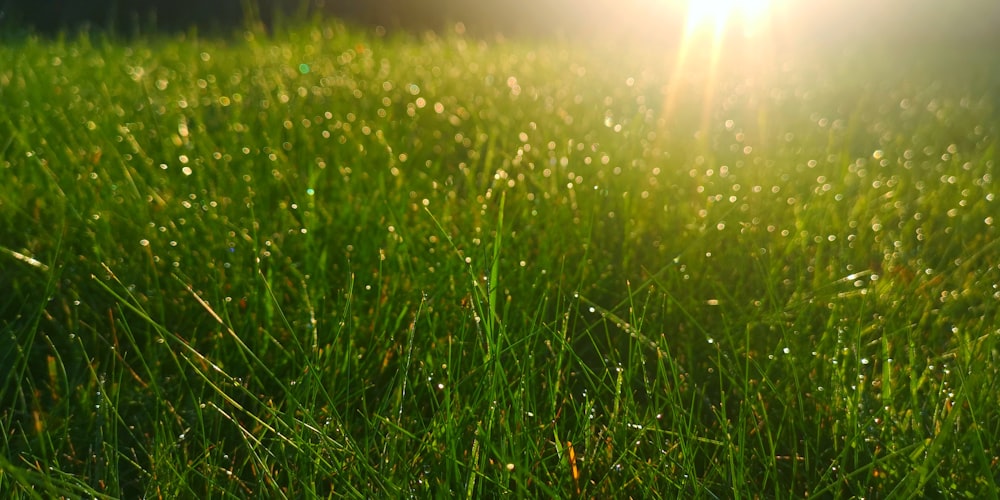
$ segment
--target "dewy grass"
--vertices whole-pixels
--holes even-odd
[[[661,53],[456,37],[383,38],[332,24],[313,24],[266,37],[251,32],[235,39],[23,40],[0,51],[0,277],[7,298],[0,303],[0,365],[0,491],[7,497],[379,496],[888,497],[937,496],[995,497],[1000,451],[998,364],[1000,253],[996,216],[997,75],[991,64],[882,56],[791,56],[774,72],[726,64],[711,83],[704,74],[670,75]]]

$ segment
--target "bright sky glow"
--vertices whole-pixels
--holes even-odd
[[[711,28],[718,32],[722,31],[728,25],[741,28],[748,33],[754,32],[767,22],[770,6],[770,0],[689,0],[686,21],[686,30],[691,31],[706,28]]]
[[[672,113],[675,104],[681,99],[687,99],[684,81],[692,74],[702,77],[700,93],[703,107],[701,120],[703,129],[708,127],[715,91],[720,71],[724,68],[728,71],[739,70],[762,74],[769,73],[774,39],[776,7],[772,2],[780,2],[784,0],[653,0],[675,11],[684,24],[676,50],[668,60],[672,58],[672,69],[668,66],[669,82],[667,86],[664,108],[665,115]]]

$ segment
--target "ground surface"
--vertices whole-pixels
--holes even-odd
[[[998,353],[1000,294],[996,160],[1000,75],[974,53],[932,55],[839,51],[712,65],[693,57],[683,66],[660,52],[447,37],[385,39],[330,24],[227,40],[21,41],[0,47],[0,278],[4,289],[0,309],[0,366],[11,367],[0,381],[0,491],[23,497],[366,496],[665,496],[884,497],[996,495],[1000,434]]]

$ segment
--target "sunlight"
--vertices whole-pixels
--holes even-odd
[[[743,28],[746,33],[755,33],[766,20],[770,7],[770,0],[690,0],[686,20],[686,30],[691,31],[710,26],[714,28],[716,32],[720,32],[731,22]]]
[[[664,5],[672,5],[683,21],[683,26],[675,53],[668,57],[669,79],[665,89],[664,116],[671,115],[678,100],[691,98],[690,91],[700,96],[702,106],[700,130],[707,130],[720,74],[724,68],[726,73],[743,72],[748,75],[766,75],[773,64],[775,10],[779,10],[770,0],[659,0]],[[692,78],[700,82],[700,89],[685,88]]]

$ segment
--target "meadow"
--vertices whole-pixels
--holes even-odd
[[[984,52],[906,57],[875,51],[819,51],[750,64],[677,64],[663,50],[445,35],[385,36],[322,21],[268,35],[250,30],[235,38],[161,37],[121,40],[96,37],[17,38],[0,47],[0,475],[4,498],[449,497],[827,498],[996,497],[1000,470],[1000,203],[995,175],[1000,116],[1000,74]]]

